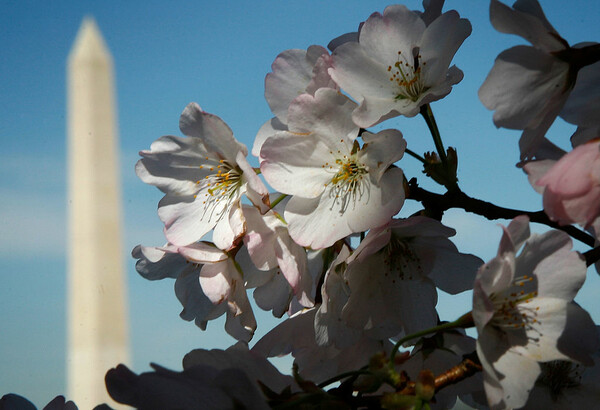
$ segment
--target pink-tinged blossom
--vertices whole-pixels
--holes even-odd
[[[205,112],[195,103],[190,103],[183,112],[180,118],[180,129],[187,137],[163,136],[153,143],[149,151],[140,151],[142,158],[136,165],[136,173],[146,183],[157,186],[165,195],[159,204],[159,216],[165,225],[165,234],[169,242],[178,246],[186,246],[199,240],[214,228],[213,240],[219,248],[229,250],[245,231],[244,221],[240,206],[241,195],[245,194],[255,205],[265,212],[268,208],[268,191],[246,159],[247,148],[235,139],[231,130],[219,117]]]
[[[540,235],[530,235],[528,218],[522,216],[514,219],[504,230],[497,256],[479,269],[474,285],[473,306],[473,318],[478,331],[477,350],[484,372],[484,386],[491,409],[518,408],[524,405],[541,371],[540,363],[556,360],[565,360],[591,365],[593,361],[590,356],[598,347],[598,340],[594,324],[588,313],[572,301],[585,279],[587,269],[585,262],[579,253],[571,251],[572,241],[564,232],[553,230]]]
[[[259,157],[261,148],[266,138],[270,137],[278,131],[287,131],[287,121],[288,109],[292,101],[300,95],[306,93],[313,95],[318,89],[323,87],[337,89],[336,85],[329,74],[328,69],[331,65],[331,57],[326,49],[320,46],[314,45],[305,50],[297,49],[287,50],[279,54],[272,64],[272,72],[268,73],[265,79],[265,97],[275,117],[264,124],[258,132],[253,145],[252,154]]]
[[[244,238],[244,243],[254,266],[261,271],[267,271],[275,269],[275,275],[283,276],[284,281],[288,283],[293,293],[301,304],[307,308],[315,304],[311,297],[313,281],[308,269],[308,262],[305,249],[294,242],[290,236],[286,225],[272,209],[263,215],[254,207],[244,206],[243,208],[247,223],[247,232]]]
[[[537,180],[536,185],[544,187],[543,196],[544,209],[551,219],[565,225],[575,223],[588,227],[594,220],[600,216],[600,140],[595,140],[578,146],[558,160],[543,176]]]
[[[261,170],[268,183],[278,191],[292,196],[285,209],[284,217],[287,222],[290,235],[298,244],[316,249],[327,247],[350,234],[367,230],[384,224],[401,209],[405,198],[402,170],[391,165],[402,157],[407,144],[398,130],[383,130],[376,134],[365,132],[361,135],[365,145],[359,147],[356,141],[359,129],[352,120],[351,113],[357,104],[333,89],[321,88],[312,96],[306,93],[295,99],[289,109],[288,118],[289,132],[279,132],[264,142],[261,152]]]
[[[131,254],[137,259],[136,270],[144,277],[154,280],[170,277],[175,279],[175,294],[183,306],[183,310],[180,315],[184,320],[193,321],[205,331],[208,321],[226,314],[225,330],[237,340],[250,341],[256,328],[256,321],[246,293],[243,280],[234,262],[227,254],[211,245],[200,242],[184,247],[169,245],[162,247],[149,247],[137,246]]]
[[[332,80],[327,71],[331,63],[328,51],[321,46],[313,45],[306,50],[296,49],[287,50],[279,54],[272,64],[272,71],[265,77],[265,97],[274,115],[284,123],[287,123],[288,108],[292,101],[301,94],[307,93],[313,95],[317,89],[322,87],[337,88]]]
[[[353,118],[358,125],[365,128],[397,115],[413,116],[417,114],[421,106],[440,99],[450,93],[452,86],[462,80],[463,72],[455,66],[449,67],[455,53],[471,31],[471,26],[467,19],[461,19],[456,10],[449,11],[432,20],[429,25],[415,12],[408,10],[404,5],[393,5],[386,8],[383,14],[373,13],[360,28],[358,42],[347,42],[337,47],[332,55],[334,65],[329,71],[334,81],[360,104],[353,113]]]
[[[493,119],[496,126],[501,127],[524,130],[519,143],[522,159],[529,158],[535,155],[543,137],[563,107],[573,86],[575,78],[568,62],[558,58],[557,53],[569,49],[568,43],[562,39],[546,18],[537,0],[519,0],[511,8],[496,0],[492,0],[490,6],[490,20],[496,30],[505,33],[518,35],[530,42],[532,46],[517,46],[504,51],[498,56],[491,71],[478,92],[482,102],[487,108],[495,111]]]
[[[471,288],[476,271],[483,262],[475,256],[458,252],[457,248],[448,238],[454,235],[455,231],[430,218],[416,216],[406,219],[395,219],[385,226],[371,230],[358,247],[348,259],[344,279],[349,291],[349,298],[343,309],[342,319],[349,327],[379,332],[380,337],[393,337],[402,332],[409,334],[437,325],[437,313],[435,308],[437,301],[437,287],[451,294],[456,294]]]

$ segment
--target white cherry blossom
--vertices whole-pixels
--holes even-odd
[[[264,211],[268,209],[268,191],[260,179],[246,160],[247,148],[233,137],[232,131],[219,117],[205,112],[195,103],[190,103],[183,112],[180,119],[180,129],[187,137],[163,136],[153,143],[149,151],[140,151],[142,159],[137,162],[136,169],[137,175],[146,183],[157,186],[165,195],[159,204],[159,216],[165,224],[165,235],[170,243],[180,246],[186,246],[199,240],[214,228],[213,240],[219,248],[227,250],[233,247],[235,243],[243,234],[245,229],[240,204],[241,195],[245,193],[253,203]]]
[[[278,191],[292,196],[286,207],[284,215],[291,236],[298,244],[316,249],[326,247],[351,233],[364,231],[384,224],[400,210],[404,201],[403,176],[402,170],[391,166],[403,156],[406,145],[401,133],[395,130],[385,130],[376,134],[362,133],[364,144],[361,148],[356,140],[360,128],[352,122],[351,112],[357,106],[345,96],[332,89],[321,88],[312,96],[305,93],[294,100],[288,113],[289,131],[278,133],[266,140],[261,151],[261,170],[268,183]]]
[[[373,13],[360,28],[358,42],[347,42],[337,47],[332,55],[334,65],[329,71],[334,81],[360,104],[354,112],[353,118],[358,125],[366,128],[396,115],[415,116],[422,105],[438,100],[450,93],[452,86],[462,80],[464,74],[456,66],[449,67],[454,55],[462,43],[471,32],[471,26],[467,19],[461,19],[456,11],[449,11],[434,19],[428,26],[418,13],[411,11],[401,4],[386,7],[383,14]]]

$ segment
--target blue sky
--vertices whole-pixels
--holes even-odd
[[[250,146],[258,128],[272,116],[263,97],[264,78],[277,54],[284,50],[322,44],[343,33],[352,31],[374,11],[382,11],[388,2],[349,0],[282,0],[209,2],[25,1],[0,1],[0,168],[0,394],[16,392],[41,405],[65,390],[65,195],[66,191],[65,138],[65,61],[84,15],[95,17],[115,60],[122,169],[125,249],[128,283],[134,371],[145,371],[151,361],[176,369],[185,353],[196,347],[227,347],[234,341],[222,331],[222,321],[210,323],[206,333],[179,318],[180,305],[174,295],[172,282],[147,282],[137,275],[129,251],[137,244],[162,245],[162,227],[155,210],[161,193],[139,181],[133,170],[139,149],[147,149],[153,140],[165,134],[179,135],[178,117],[187,103],[195,100],[207,111],[218,115],[228,123],[239,140]],[[488,1],[447,1],[446,9],[455,8],[473,24],[473,32],[453,60],[466,76],[447,98],[432,105],[446,145],[457,147],[460,161],[459,180],[465,193],[508,207],[538,210],[542,199],[531,189],[523,173],[513,165],[518,161],[518,132],[494,128],[490,113],[480,104],[476,93],[499,52],[524,40],[495,32],[488,21]],[[541,1],[551,23],[570,44],[600,38],[595,1],[570,1]],[[459,230],[456,241],[460,249],[487,259],[494,255],[501,231],[493,223],[453,210],[443,222]],[[421,152],[434,149],[422,119],[416,118],[387,121],[386,126],[400,128],[413,151]],[[600,323],[600,307],[594,302],[600,288],[598,277],[592,270],[579,300]],[[468,294],[457,301],[441,297],[440,312],[447,320],[470,309]],[[554,141],[565,148],[574,127],[558,122],[549,133]],[[424,180],[417,162],[408,157],[400,163],[408,176],[417,176],[425,187],[438,189]],[[258,338],[275,322],[266,313],[259,316]],[[420,0],[403,3],[413,9],[421,9]],[[410,203],[401,215],[408,216],[416,207]]]

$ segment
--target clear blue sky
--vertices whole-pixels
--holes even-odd
[[[180,305],[173,293],[173,282],[147,282],[136,274],[129,250],[137,244],[162,245],[162,227],[155,210],[161,193],[137,180],[133,170],[139,150],[148,148],[152,141],[164,134],[179,134],[178,117],[187,103],[195,100],[207,111],[219,115],[230,125],[238,139],[250,146],[257,130],[271,115],[263,96],[264,77],[277,54],[286,49],[326,43],[334,37],[353,30],[374,11],[382,11],[388,2],[369,0],[288,0],[189,2],[46,1],[8,0],[0,2],[0,262],[0,396],[11,391],[26,396],[40,406],[65,390],[65,194],[66,190],[65,143],[65,61],[83,16],[94,16],[113,55],[116,69],[125,220],[125,237],[134,371],[145,371],[150,361],[177,369],[184,354],[196,347],[227,347],[234,341],[222,331],[222,322],[210,323],[206,333],[179,318]],[[465,78],[447,98],[433,105],[446,146],[457,146],[460,161],[459,176],[463,191],[508,207],[538,210],[542,200],[530,187],[523,173],[513,166],[518,160],[518,132],[494,129],[490,113],[479,102],[476,93],[499,52],[524,40],[494,32],[488,20],[488,1],[447,1],[446,9],[455,8],[472,22],[473,30],[453,62],[465,72]],[[565,1],[541,1],[550,21],[570,43],[600,39],[597,3],[589,0]],[[444,222],[458,229],[457,243],[460,249],[487,259],[494,255],[501,231],[494,224],[459,212],[449,212]],[[399,127],[413,151],[434,150],[423,122],[417,118],[388,121],[385,127]],[[600,282],[593,270],[578,301],[600,322],[600,307],[596,303]],[[440,315],[449,319],[470,309],[468,294],[457,301],[441,298]],[[559,123],[550,132],[556,142],[566,148],[573,127]],[[401,164],[408,176],[421,177],[419,165],[408,157]],[[270,313],[260,315],[257,338],[271,327]],[[411,9],[421,9],[421,1],[405,1]],[[400,215],[407,216],[415,207],[408,206]]]

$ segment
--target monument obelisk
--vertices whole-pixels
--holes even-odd
[[[106,392],[104,377],[109,368],[128,361],[128,329],[124,264],[122,253],[120,180],[112,58],[93,19],[85,18],[80,28],[68,59],[67,97],[68,105],[68,210],[69,222],[68,293],[68,340],[67,355],[68,399],[73,401],[82,409],[90,409],[103,402],[114,404]]]

